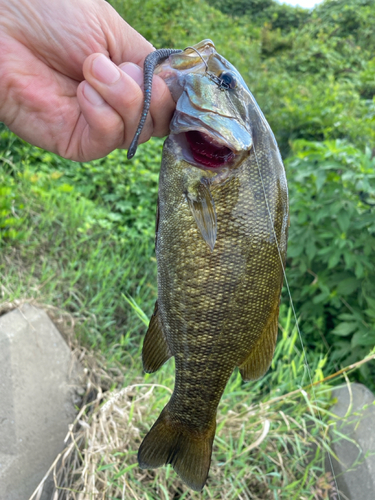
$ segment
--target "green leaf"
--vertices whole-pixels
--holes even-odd
[[[343,313],[345,314],[341,314],[337,317],[341,320],[346,320],[353,321],[355,318],[355,316],[351,314]]]
[[[362,347],[375,346],[375,332],[368,332],[364,333],[360,331],[354,334],[352,338],[351,344],[353,348],[356,347],[360,346]]]
[[[375,299],[374,299],[370,297],[366,296],[365,299],[371,308],[375,311]]]
[[[375,319],[375,309],[366,309],[364,312],[370,317]]]
[[[317,192],[319,192],[323,186],[326,180],[326,175],[325,171],[321,170],[319,171],[318,172],[316,178],[316,186]]]
[[[58,189],[59,191],[68,193],[72,191],[74,189],[72,185],[65,183],[61,185],[60,185]]]
[[[329,293],[323,292],[314,297],[312,302],[315,304],[317,304],[321,303],[326,300],[329,296]]]
[[[364,268],[361,262],[357,261],[355,265],[355,274],[357,277],[358,278],[362,278],[364,273]]]
[[[338,224],[340,228],[343,233],[346,233],[350,225],[350,219],[349,215],[347,211],[341,210],[338,215],[337,218]]]
[[[294,243],[290,245],[288,249],[288,256],[289,258],[294,257],[296,257],[302,254],[303,250],[303,246],[295,243]]]
[[[357,329],[359,325],[355,322],[347,323],[349,322],[344,322],[342,323],[341,323],[332,330],[332,334],[333,333],[340,336],[347,336]]]
[[[356,278],[349,278],[341,281],[337,287],[337,294],[346,296],[351,294],[361,286],[361,280],[360,280]]]
[[[330,269],[334,267],[339,263],[341,256],[341,252],[340,250],[333,253],[333,254],[329,259],[328,264],[328,268]]]
[[[306,252],[309,260],[312,261],[317,252],[317,249],[315,244],[312,240],[312,242],[308,243],[306,247]]]

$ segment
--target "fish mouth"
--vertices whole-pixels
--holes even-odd
[[[173,139],[179,145],[180,155],[184,160],[200,169],[218,171],[224,168],[233,166],[236,161],[238,154],[226,144],[222,141],[218,140],[217,135],[210,134],[201,130],[193,129],[183,131],[176,134],[172,134]]]
[[[191,130],[184,133],[195,163],[207,168],[219,168],[229,163],[234,158],[235,154],[231,149],[217,141],[211,136],[197,130]]]

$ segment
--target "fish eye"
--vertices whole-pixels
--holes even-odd
[[[237,81],[235,75],[232,73],[228,71],[224,71],[220,74],[219,78],[226,88],[234,89],[237,85]]]

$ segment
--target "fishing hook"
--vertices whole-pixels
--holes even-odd
[[[184,49],[185,50],[190,49],[196,52],[202,60],[205,66],[205,72],[208,77],[212,81],[217,85],[220,90],[228,90],[230,87],[224,80],[209,71],[207,63],[200,52],[196,49],[193,47],[189,46]]]

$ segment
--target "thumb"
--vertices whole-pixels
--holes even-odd
[[[108,43],[108,50],[110,58],[117,66],[124,62],[131,62],[143,67],[144,60],[148,54],[154,50],[153,45],[149,42],[120,16],[110,4],[105,4],[109,10],[109,14],[107,21],[102,27]]]

